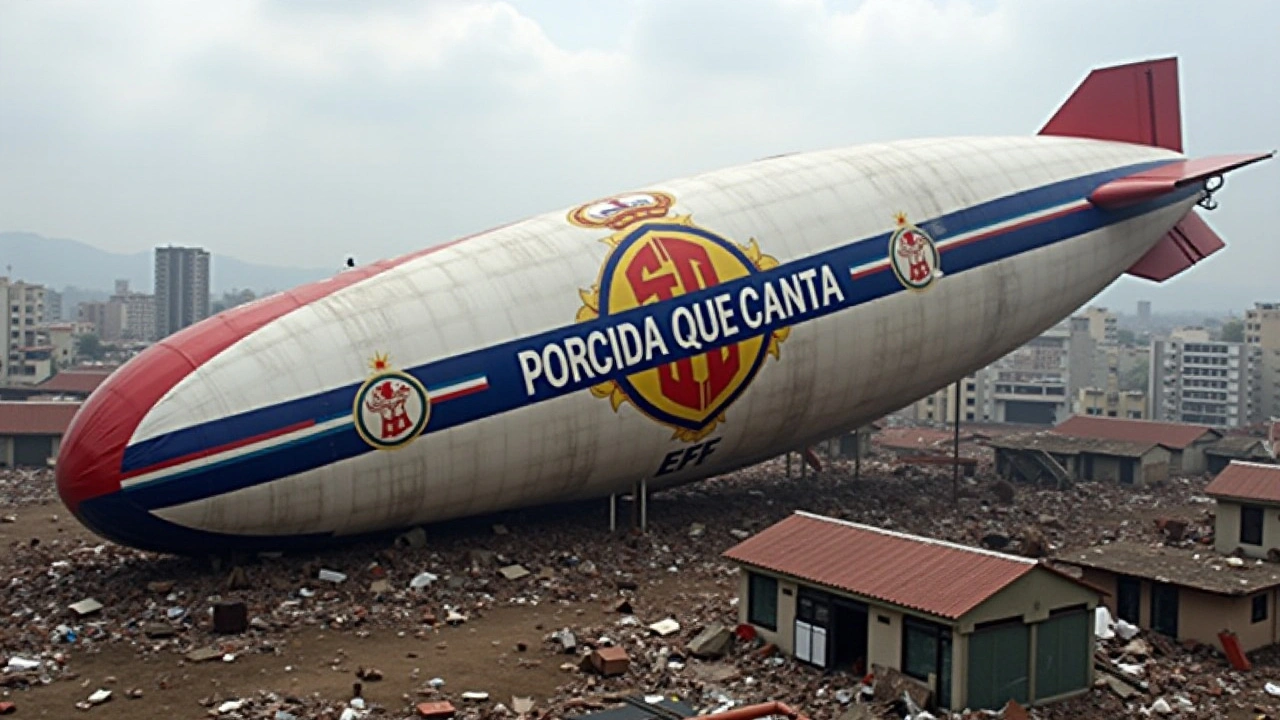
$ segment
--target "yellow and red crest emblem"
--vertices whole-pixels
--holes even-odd
[[[777,267],[775,258],[762,254],[754,238],[742,246],[694,223],[690,215],[667,216],[675,198],[665,193],[649,192],[619,196],[581,206],[570,213],[567,220],[581,227],[606,227],[616,231],[601,240],[610,247],[596,284],[579,292],[583,303],[576,316],[580,323],[657,304]],[[590,390],[596,397],[609,399],[615,411],[627,401],[647,416],[674,429],[673,438],[692,443],[711,433],[725,418],[725,410],[748,386],[769,354],[779,358],[779,348],[790,328],[780,328],[768,333],[595,385]]]

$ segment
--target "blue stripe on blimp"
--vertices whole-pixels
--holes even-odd
[[[428,434],[572,393],[622,375],[629,375],[718,347],[736,343],[903,291],[893,272],[879,272],[854,281],[848,276],[848,268],[885,259],[889,232],[664,302],[522,338],[406,370],[429,387],[483,370],[490,389],[433,408]],[[123,489],[133,501],[152,509],[172,506],[268,482],[373,451],[349,425],[340,431],[301,439],[254,454],[236,457]],[[842,299],[841,303],[810,308],[691,350],[681,350],[667,320],[679,308],[689,309],[723,293],[762,292],[763,286],[808,271],[820,272],[824,266],[834,271]],[[666,348],[674,349],[603,376],[572,379],[556,387],[540,382],[528,393],[518,353],[627,324],[640,325],[653,316],[665,319],[654,324]],[[125,455],[125,471],[136,470],[305,420],[350,414],[351,398],[359,384],[183,429],[130,447]],[[1182,200],[1199,191],[1193,186],[1155,201],[1121,210],[1103,210],[1091,207],[1042,223],[1013,228],[973,243],[945,250],[944,271],[953,275],[1114,224]],[[940,242],[957,235],[987,228],[1014,218],[1083,199],[1101,183],[1164,163],[1145,163],[1029,190],[921,223]]]

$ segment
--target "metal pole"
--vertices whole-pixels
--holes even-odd
[[[860,429],[854,431],[855,445],[855,481],[860,479],[860,469],[862,453],[862,449],[860,431]]]
[[[955,390],[954,430],[953,447],[953,469],[952,498],[953,502],[958,502],[959,467],[959,441],[962,399],[961,396],[962,379],[955,382]]]
[[[617,493],[611,493],[609,501],[610,531],[612,533],[616,531],[617,517]]]
[[[641,533],[647,532],[647,479],[642,479],[640,487],[640,511]]]

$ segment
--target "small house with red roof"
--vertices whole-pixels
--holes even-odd
[[[1094,416],[1075,415],[1053,428],[1054,433],[1068,437],[1164,446],[1170,450],[1170,472],[1190,475],[1206,473],[1208,468],[1205,451],[1224,436],[1221,432],[1207,426]]]
[[[935,708],[1002,708],[1010,698],[1024,704],[1039,704],[1087,692],[1093,681],[1094,612],[1102,591],[1037,560],[892,531],[803,512],[798,512],[727,550],[723,555],[741,568],[739,620],[785,652],[812,666],[858,674],[888,667],[929,688]]]
[[[50,460],[56,458],[62,437],[79,407],[79,403],[67,402],[0,402],[0,467],[47,467]]]
[[[1257,558],[1280,557],[1280,465],[1237,461],[1232,461],[1205,489],[1205,493],[1217,501],[1215,517],[1215,548],[1219,553],[1232,554],[1238,549],[1246,556]]]

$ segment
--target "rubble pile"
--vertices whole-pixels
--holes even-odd
[[[1150,491],[1089,482],[1062,490],[1008,485],[980,472],[976,480],[960,478],[953,501],[951,468],[868,460],[855,480],[853,462],[828,458],[823,472],[800,475],[798,462],[776,461],[650,497],[648,533],[630,532],[631,503],[619,503],[619,531],[610,534],[604,501],[519,511],[488,518],[447,523],[307,555],[272,554],[219,559],[160,556],[66,535],[11,539],[0,560],[0,603],[6,610],[0,619],[0,701],[20,703],[51,685],[76,682],[83,703],[100,687],[80,687],[80,659],[109,648],[125,650],[149,668],[120,667],[118,682],[98,704],[132,702],[132,691],[152,693],[156,667],[224,666],[231,673],[245,656],[281,656],[318,632],[359,637],[382,631],[422,642],[424,665],[395,704],[368,702],[351,692],[328,698],[287,693],[290,681],[269,674],[253,680],[262,691],[242,698],[207,691],[196,699],[210,716],[244,720],[304,718],[351,720],[368,717],[557,718],[602,708],[623,695],[674,695],[702,712],[777,699],[816,718],[901,717],[912,711],[889,678],[823,674],[737,632],[739,575],[721,556],[726,549],[799,509],[881,527],[1034,556],[1116,540],[1193,545],[1212,537],[1211,506],[1197,501],[1204,479],[1177,479]],[[1144,656],[1129,641],[1109,640],[1099,649],[1100,685],[1082,698],[1028,711],[1031,718],[1118,717],[1150,708],[1162,698],[1176,717],[1212,717],[1212,712],[1277,704],[1264,688],[1267,667],[1260,661],[1252,674],[1234,673],[1213,650],[1167,647],[1148,637]],[[447,632],[471,632],[505,608],[555,609],[557,622],[528,622],[542,642],[496,643],[490,656],[466,658],[468,663],[493,667],[487,687],[460,687],[448,680],[455,658],[442,651]],[[0,500],[8,512],[23,512],[56,496],[50,472],[0,472]],[[550,675],[546,693],[530,698],[509,691],[513,672]],[[351,682],[405,683],[372,667],[350,668]],[[1106,678],[1116,676],[1135,693],[1122,699]]]

